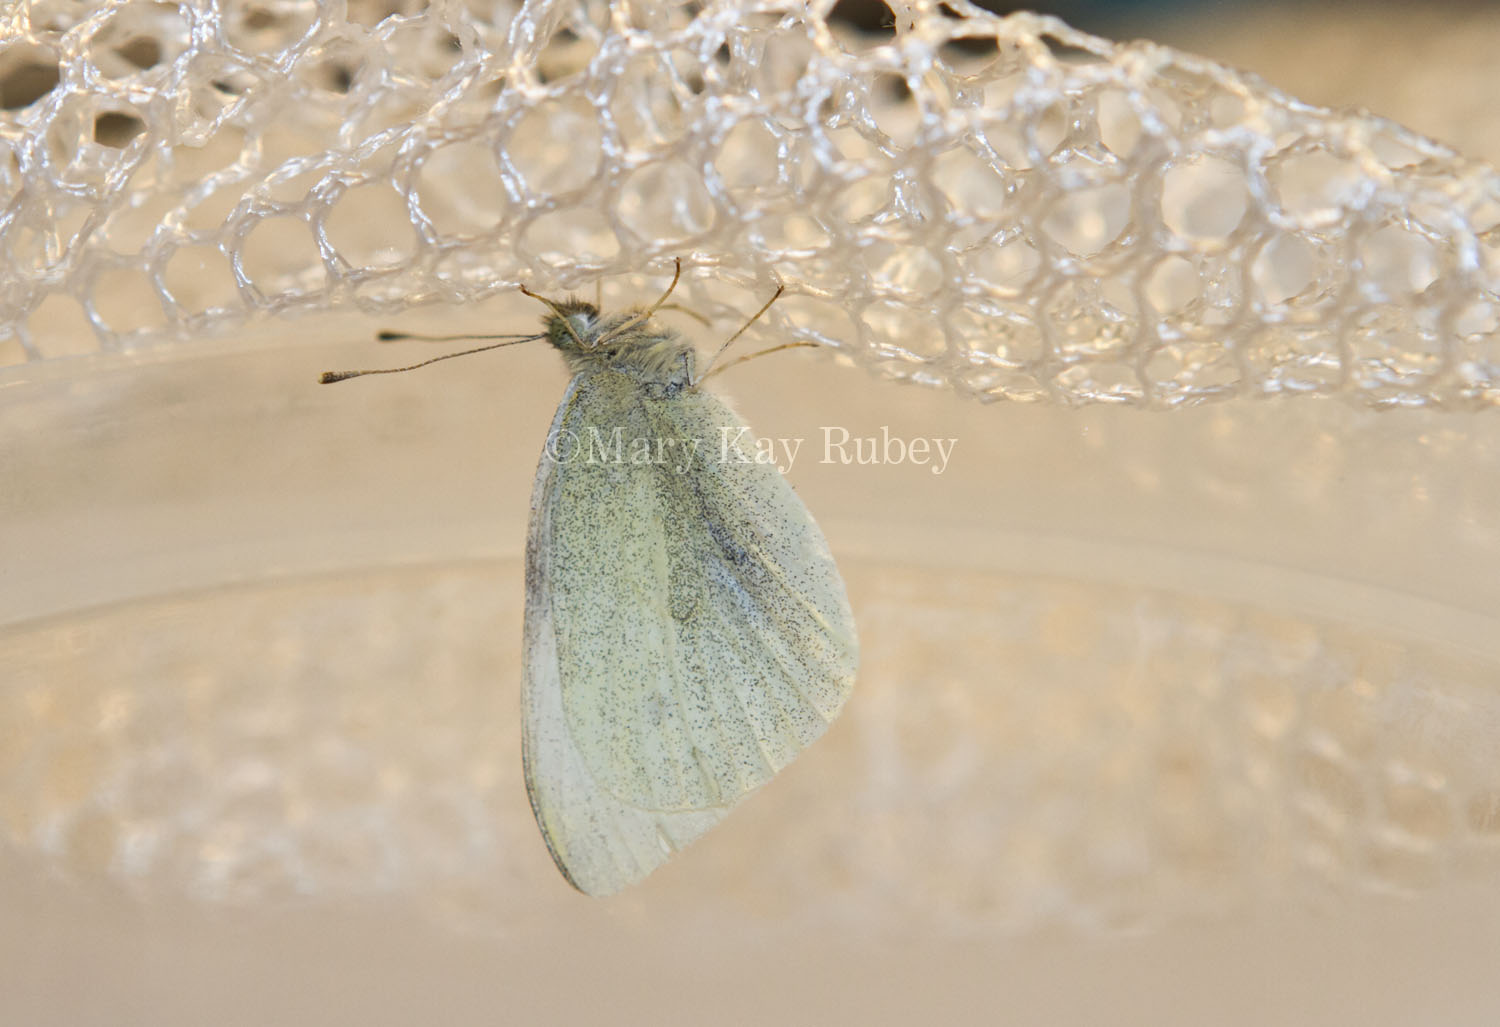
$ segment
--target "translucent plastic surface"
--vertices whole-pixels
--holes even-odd
[[[1493,171],[1386,122],[1300,105],[1252,78],[1151,45],[1114,46],[1047,21],[903,11],[893,39],[838,37],[804,8],[425,8],[381,21],[383,6],[122,4],[26,4],[0,59],[0,188],[6,201],[0,390],[0,1019],[22,1023],[769,1022],[1016,1021],[1066,1023],[1493,1022],[1500,905],[1500,430],[1493,418]],[[674,255],[689,267],[679,299],[715,323],[668,314],[705,346],[723,338],[783,280],[789,293],[744,344],[813,338],[837,351],[782,353],[720,379],[760,434],[803,444],[790,473],[844,568],[866,652],[848,713],[801,761],[641,888],[604,904],[577,897],[556,877],[525,804],[517,742],[522,543],[534,464],[565,375],[555,354],[531,346],[325,389],[319,371],[393,364],[434,351],[372,343],[375,328],[519,330],[539,314],[512,286],[603,288],[610,306],[654,296]],[[956,439],[944,470],[894,455],[914,439]],[[1456,73],[1435,56],[1410,72],[1413,92]],[[841,432],[881,459],[846,465]],[[954,34],[994,39],[988,50],[947,45]]]
[[[873,370],[990,399],[1167,407],[1252,394],[1347,394],[1375,404],[1490,406],[1500,360],[1493,234],[1500,221],[1500,181],[1491,169],[1386,120],[1303,105],[1251,76],[1151,43],[1114,44],[1031,14],[1001,20],[964,4],[902,6],[887,37],[853,37],[823,20],[830,4],[536,4],[522,10],[441,5],[389,17],[378,3],[337,8],[306,2],[204,8],[120,0],[87,12],[46,1],[24,6],[1,76],[15,97],[0,151],[0,191],[15,204],[3,240],[17,276],[5,283],[0,316],[15,361],[227,328],[257,314],[349,306],[385,313],[432,301],[463,302],[528,284],[569,287],[680,256],[713,273],[685,297],[718,314],[783,280],[790,293],[767,322],[779,335],[839,347]]]
[[[525,499],[554,396],[515,383],[565,380],[555,354],[523,348],[409,375],[319,388],[317,371],[369,362],[370,342],[290,347],[264,342],[169,360],[98,359],[18,385],[6,410],[6,436],[39,440],[8,458],[6,685],[0,704],[5,885],[28,910],[17,946],[44,920],[72,953],[96,923],[174,950],[231,929],[260,938],[243,957],[270,974],[281,958],[255,946],[334,944],[342,961],[357,923],[385,938],[367,957],[388,977],[452,951],[493,953],[524,1006],[571,978],[536,968],[537,953],[597,944],[590,973],[638,975],[616,959],[643,946],[707,971],[757,938],[788,953],[848,945],[845,974],[868,974],[903,951],[919,963],[961,940],[996,959],[1036,958],[1028,939],[1145,933],[1153,942],[1095,952],[1102,979],[1205,928],[1250,959],[1265,917],[1317,939],[1372,916],[1395,954],[1413,930],[1458,940],[1498,922],[1482,902],[1454,914],[1445,897],[1470,888],[1490,895],[1500,863],[1496,595],[1496,429],[1478,415],[1361,412],[1325,404],[1235,404],[1175,415],[963,405],[793,354],[746,367],[729,383],[742,413],[766,436],[807,440],[791,476],[820,518],[845,569],[866,649],[854,704],[829,737],[718,830],[627,897],[592,907],[557,879],[533,826],[520,781],[516,716]],[[949,468],[824,463],[824,427],[874,439],[956,438]],[[464,959],[435,977],[464,985]],[[210,994],[225,966],[201,966]],[[1208,961],[1225,982],[1244,968]]]

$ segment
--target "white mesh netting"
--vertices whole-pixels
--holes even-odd
[[[755,306],[774,278],[788,292],[766,318],[776,338],[833,346],[874,371],[989,399],[1172,406],[1263,393],[1341,394],[1358,402],[1443,409],[1495,402],[1500,320],[1494,307],[1500,180],[1486,167],[1387,122],[1298,104],[1257,80],[1149,43],[1115,45],[1034,15],[999,19],[958,3],[913,4],[895,11],[895,33],[877,41],[837,34],[822,20],[828,4],[186,3],[18,4],[0,49],[0,359],[9,364],[226,334],[254,317],[349,307],[391,315],[422,303],[457,305],[515,289],[582,287],[684,258],[681,300],[717,316]],[[1136,925],[1183,908],[1217,907],[1294,879],[1416,892],[1463,866],[1490,875],[1500,852],[1493,659],[1231,604],[1197,604],[1150,588],[1088,594],[1025,576],[954,575],[936,587],[899,571],[852,572],[872,650],[844,742],[824,746],[824,776],[783,787],[786,806],[749,808],[723,827],[770,865],[758,892],[722,901],[778,909],[872,898],[946,927],[1032,924],[1059,911],[1090,924]],[[155,598],[0,638],[7,665],[21,669],[0,693],[0,820],[24,860],[252,899],[402,888],[507,922],[547,901],[524,894],[530,822],[495,812],[518,795],[512,692],[492,688],[497,658],[513,669],[517,598],[471,570],[417,570],[393,584],[320,584],[312,593]],[[1198,487],[1224,510],[1284,492],[1292,523],[1306,507],[1363,525],[1388,549],[1430,528],[1428,497],[1456,481],[1464,532],[1493,549],[1494,437],[1430,432],[1419,447],[1387,424],[1346,447],[1324,426],[1265,456],[1268,416],[1248,427],[1216,421]],[[721,865],[697,867],[685,910],[717,892]],[[1328,483],[1384,467],[1346,507]],[[1154,457],[1117,462],[1125,485],[1148,481]],[[409,652],[401,638],[414,609],[433,643]],[[382,639],[329,665],[328,640]],[[880,649],[917,620],[928,638]],[[856,797],[848,810],[787,789]],[[1421,572],[1421,555],[1389,561],[1393,574]]]
[[[0,64],[5,97],[0,162],[6,268],[0,312],[11,362],[94,346],[113,348],[230,326],[251,315],[352,304],[379,311],[471,300],[518,284],[570,287],[679,256],[716,278],[765,289],[774,274],[790,288],[770,318],[777,334],[833,344],[882,372],[1001,399],[1170,405],[1239,393],[1345,392],[1382,404],[1489,404],[1498,365],[1494,228],[1500,223],[1500,185],[1493,171],[1382,120],[1307,107],[1242,74],[1151,44],[1114,45],[1038,16],[995,17],[961,4],[901,4],[888,41],[836,37],[821,16],[830,4],[435,5],[392,14],[393,4],[58,2],[19,5]],[[689,300],[717,312],[701,282]]]

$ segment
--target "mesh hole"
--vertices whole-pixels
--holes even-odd
[[[283,51],[294,45],[309,29],[317,16],[317,3],[312,0],[268,0],[264,3],[250,3],[232,6],[225,29],[229,44],[244,52],[254,54],[270,54]]]
[[[507,209],[506,194],[493,149],[487,144],[475,141],[462,141],[439,147],[423,158],[417,177],[416,193],[418,205],[438,235],[456,238],[471,238],[489,231],[499,225]]]
[[[1017,238],[1000,244],[981,246],[964,261],[976,285],[997,296],[1013,298],[1032,293],[1043,270],[1044,261],[1040,252],[1026,240]]]
[[[614,123],[624,147],[648,151],[671,144],[682,136],[686,126],[686,94],[691,92],[677,82],[673,65],[667,61],[649,57],[639,57],[629,62],[621,73],[625,86],[611,106]]]
[[[325,229],[328,240],[340,257],[355,267],[366,268],[392,267],[408,262],[416,252],[417,240],[403,196],[387,184],[366,184],[349,190],[340,196],[326,216]]]
[[[940,260],[926,248],[892,243],[878,243],[863,250],[863,256],[871,284],[883,294],[901,294],[909,300],[935,295],[945,280],[944,267]]]
[[[57,52],[48,48],[15,42],[0,53],[0,108],[7,110],[19,110],[28,107],[48,95],[61,82]]]
[[[598,170],[603,142],[599,120],[592,108],[583,101],[570,98],[545,102],[527,111],[517,122],[504,143],[504,147],[525,188],[535,197],[564,195],[582,188],[592,181]]]
[[[1438,257],[1435,248],[1427,238],[1398,225],[1386,225],[1366,236],[1359,245],[1358,258],[1369,276],[1371,285],[1388,299],[1407,300],[1429,287],[1439,276]]]
[[[1098,253],[1120,238],[1130,220],[1130,193],[1123,185],[1107,185],[1094,188],[1078,189],[1057,197],[1041,225],[1051,240],[1076,256],[1090,256]]]
[[[102,145],[117,149],[122,149],[145,130],[145,123],[141,118],[133,114],[121,111],[108,111],[95,116],[93,130],[94,141]]]
[[[228,259],[216,248],[201,246],[188,246],[177,250],[166,264],[162,274],[163,286],[174,302],[190,315],[200,315],[213,310],[229,310],[240,306],[240,294]]]
[[[758,219],[749,227],[749,233],[757,245],[773,252],[778,260],[792,259],[796,256],[806,256],[827,248],[832,241],[828,232],[816,221],[804,215],[790,214],[786,215],[772,215]]]
[[[1275,235],[1263,246],[1252,264],[1252,279],[1262,300],[1271,305],[1284,304],[1301,295],[1314,284],[1318,260],[1317,253],[1309,243],[1294,235]]]
[[[875,75],[870,86],[873,99],[870,105],[874,113],[874,124],[883,135],[885,144],[900,149],[905,149],[911,146],[921,128],[920,113],[905,77],[894,73]]]
[[[189,25],[179,9],[171,4],[148,2],[131,2],[119,7],[90,41],[92,58],[103,74],[111,78],[122,78],[139,74],[173,60],[187,48],[189,39]]]
[[[904,359],[925,359],[942,351],[942,337],[930,331],[931,323],[906,305],[887,301],[879,301],[868,306],[861,312],[860,319],[867,330],[867,336],[884,357],[900,357]]]
[[[140,193],[136,202],[117,211],[104,223],[102,237],[114,252],[124,255],[138,254],[155,233],[164,230],[164,222],[173,208],[170,199],[159,194],[149,193]],[[165,230],[164,235],[171,234]]]
[[[830,22],[840,27],[839,37],[845,48],[854,53],[863,53],[893,41],[898,33],[898,13],[885,3],[868,0],[837,0],[829,10],[828,17]]]
[[[1130,157],[1145,137],[1145,129],[1127,94],[1114,90],[1104,90],[1096,98],[1095,103],[1099,125],[1098,130],[1101,144],[1113,153],[1121,157]]]
[[[597,32],[581,32],[563,25],[554,33],[539,53],[532,72],[540,84],[557,84],[579,76],[584,68],[598,55]]]
[[[301,220],[289,217],[271,217],[258,222],[244,241],[241,252],[241,264],[244,273],[254,287],[267,298],[281,295],[291,297],[309,294],[324,286],[326,279],[326,270],[308,225]]]
[[[761,122],[747,120],[737,124],[725,135],[714,161],[715,170],[721,182],[737,201],[750,204],[755,192],[768,189],[776,184],[780,165],[778,140],[769,128]]]
[[[815,297],[803,295],[791,295],[780,298],[772,309],[772,316],[784,319],[791,327],[793,336],[797,339],[837,345],[839,341],[850,338],[855,331],[850,312],[839,304]]]
[[[1202,294],[1202,282],[1197,269],[1191,262],[1181,256],[1171,255],[1159,262],[1148,275],[1145,290],[1146,299],[1158,313],[1172,313],[1181,310]]]
[[[981,219],[996,218],[1003,214],[1009,201],[1009,192],[1006,181],[991,164],[966,148],[956,148],[939,155],[934,162],[932,170],[932,181],[944,195],[952,209],[963,211],[970,216]]]
[[[145,273],[134,268],[114,268],[100,274],[96,280],[91,294],[92,306],[95,314],[112,331],[124,336],[160,330],[165,325],[165,317],[151,280]]]
[[[1243,172],[1228,161],[1210,157],[1204,157],[1171,167],[1162,180],[1161,215],[1166,227],[1179,236],[1196,242],[1226,244],[1244,217],[1249,202]]]
[[[575,207],[540,216],[530,223],[523,238],[525,247],[536,252],[542,260],[555,267],[566,267],[578,264],[602,263],[611,259],[620,252],[620,244],[608,219],[597,209]]]
[[[243,198],[243,188],[237,183],[227,183],[214,190],[193,200],[182,216],[183,224],[189,229],[195,231],[214,231],[227,223],[230,215]]]
[[[146,155],[143,147],[132,142],[140,135],[144,122],[134,112],[121,109],[101,108],[94,98],[88,96],[67,104],[50,126],[45,138],[49,159],[56,168],[58,176],[71,191],[97,196],[109,191],[112,183],[118,183],[131,165]]]
[[[1319,148],[1300,152],[1290,152],[1272,160],[1267,175],[1280,207],[1290,216],[1312,224],[1335,222],[1342,218],[1342,207],[1357,201],[1357,195],[1367,184],[1355,163]]]
[[[712,199],[695,169],[685,163],[673,162],[657,162],[630,174],[620,188],[617,211],[621,224],[641,239],[654,238],[667,245],[680,244],[709,230],[714,222],[716,214]]]

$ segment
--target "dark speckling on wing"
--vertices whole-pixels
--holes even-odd
[[[545,318],[546,338],[565,355],[574,374],[554,419],[537,477],[527,551],[526,676],[523,692],[523,745],[528,793],[548,847],[564,876],[583,892],[608,895],[639,879],[716,824],[734,804],[770,779],[828,727],[852,690],[859,644],[842,582],[821,533],[793,490],[772,466],[739,460],[721,441],[737,435],[744,422],[694,381],[692,347],[639,310],[602,316],[592,304],[569,299]],[[618,431],[627,449],[633,440],[672,440],[689,459],[638,462],[560,458],[558,440]]]

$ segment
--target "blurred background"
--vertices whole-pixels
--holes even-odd
[[[1486,62],[1500,31],[1500,12],[1487,0],[1442,0],[1420,4],[1315,0],[1303,3],[1224,0],[1164,0],[1160,2],[1115,2],[1088,0],[1028,5],[990,2],[977,5],[1001,14],[1024,9],[1057,16],[1078,29],[1118,41],[1151,40],[1260,75],[1279,90],[1312,104],[1360,109],[1392,119],[1477,158],[1494,161],[1500,154],[1500,114],[1496,114],[1496,88]],[[840,0],[834,14],[864,33],[889,33],[891,10],[873,0]]]
[[[1172,1024],[1493,1024],[1500,1016],[1493,966],[1500,938],[1500,431],[1489,414],[1246,399],[1164,414],[1112,407],[973,403],[946,391],[896,384],[822,354],[792,353],[738,368],[724,388],[762,435],[818,440],[823,429],[958,439],[950,471],[805,463],[790,475],[839,557],[865,644],[860,679],[847,712],[825,739],[700,843],[618,900],[584,900],[559,880],[536,833],[521,785],[517,728],[523,549],[534,463],[566,378],[556,354],[529,347],[321,390],[318,372],[383,364],[376,328],[428,331],[535,323],[535,304],[503,295],[458,311],[433,302],[390,316],[319,312],[251,325],[225,339],[6,367],[0,382],[0,568],[0,1022],[27,1024],[670,1022]],[[1078,4],[1047,8],[1080,28],[1117,39],[1150,39],[1249,70],[1309,104],[1368,108],[1484,160],[1500,152],[1492,66],[1500,20],[1491,4]],[[635,303],[664,283],[649,269],[602,283],[607,305]],[[879,34],[890,11],[846,2],[837,13]],[[723,332],[677,319],[696,339]]]

